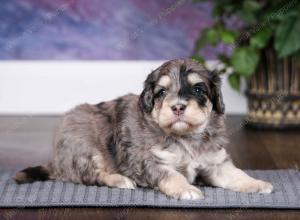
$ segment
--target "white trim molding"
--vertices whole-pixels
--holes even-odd
[[[134,93],[139,94],[142,89],[142,84],[148,74],[153,70],[163,63],[163,61],[2,61],[0,64],[0,115],[11,114],[22,115],[26,114],[35,115],[61,114],[78,104],[83,103],[97,103],[101,101],[109,100],[128,93]],[[242,114],[246,112],[246,98],[241,94],[232,90],[227,83],[227,79],[223,79],[223,84],[222,89],[227,113],[234,114]]]

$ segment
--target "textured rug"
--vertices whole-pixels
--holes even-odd
[[[207,187],[201,187],[206,199],[193,201],[171,199],[159,192],[151,189],[141,188],[133,190],[92,186],[88,186],[66,182],[55,181],[35,182],[31,184],[26,184],[18,185],[10,178],[14,175],[15,171],[10,171],[0,170],[0,207],[16,207],[20,208],[27,207],[117,207],[125,206],[130,207],[166,207],[189,208],[278,208],[283,209],[300,208],[300,172],[296,170],[274,170],[262,171],[258,170],[247,171],[248,174],[254,177],[271,182],[275,188],[273,194],[239,193],[219,188]]]

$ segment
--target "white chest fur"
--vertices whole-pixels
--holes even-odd
[[[187,179],[191,183],[193,183],[197,175],[199,170],[206,170],[215,165],[222,163],[227,157],[227,153],[223,148],[218,151],[208,151],[210,150],[201,151],[194,149],[188,142],[181,141],[181,145],[174,144],[164,149],[160,146],[156,146],[152,148],[152,152],[156,157],[160,159],[161,164],[169,169],[178,171],[182,173]]]

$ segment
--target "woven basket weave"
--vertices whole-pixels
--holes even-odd
[[[289,57],[281,59],[278,59],[274,50],[269,48],[263,51],[261,55],[261,62],[256,73],[252,76],[248,82],[248,88],[246,94],[248,98],[248,102],[247,125],[262,128],[300,128],[300,67],[298,59],[295,57]]]

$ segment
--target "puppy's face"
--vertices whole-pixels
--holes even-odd
[[[220,78],[214,73],[210,73],[197,62],[189,59],[179,59],[167,62],[149,75],[146,81],[144,90],[140,97],[140,105],[143,111],[150,115],[153,119],[165,132],[180,135],[184,135],[193,132],[201,131],[205,126],[209,118],[212,111],[214,111],[218,114],[224,114],[224,107],[220,91]]]

